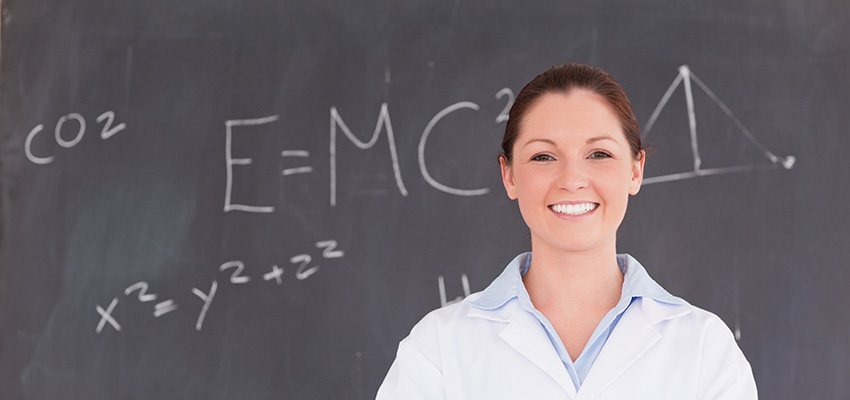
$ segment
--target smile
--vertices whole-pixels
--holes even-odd
[[[548,206],[551,210],[561,214],[564,214],[574,216],[581,215],[587,213],[596,209],[600,205],[597,203],[591,203],[587,203],[571,204],[555,204]]]

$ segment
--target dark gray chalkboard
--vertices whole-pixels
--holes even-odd
[[[3,1],[0,52],[0,190],[0,398],[9,399],[371,399],[394,357],[397,343],[424,313],[466,293],[483,289],[516,253],[529,249],[529,236],[515,206],[503,194],[496,162],[505,108],[524,83],[551,64],[573,61],[600,65],[619,79],[629,95],[655,149],[647,164],[648,183],[633,201],[620,235],[619,250],[634,254],[670,292],[718,314],[738,333],[764,399],[845,399],[850,397],[850,268],[848,264],[850,173],[850,8],[846,1],[551,1],[169,1]],[[698,143],[701,176],[695,175],[693,144]],[[689,97],[695,129],[689,129]]]

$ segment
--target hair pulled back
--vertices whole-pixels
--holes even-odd
[[[520,132],[524,117],[527,113],[529,108],[542,96],[549,93],[569,94],[573,89],[584,89],[600,95],[612,108],[619,120],[634,158],[639,160],[642,155],[642,147],[639,127],[630,102],[622,88],[611,75],[600,68],[577,63],[569,63],[560,65],[554,65],[536,77],[525,86],[517,96],[510,110],[502,143],[502,155],[509,165],[512,160],[513,147]]]

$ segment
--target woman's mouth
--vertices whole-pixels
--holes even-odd
[[[587,203],[567,204],[553,204],[548,206],[551,210],[557,213],[572,216],[578,216],[592,211],[596,209],[599,205],[598,203],[586,202]]]

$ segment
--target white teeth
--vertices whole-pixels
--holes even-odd
[[[551,209],[556,212],[569,215],[579,215],[584,214],[595,209],[599,205],[595,203],[582,203],[580,204],[555,204],[550,206]]]

